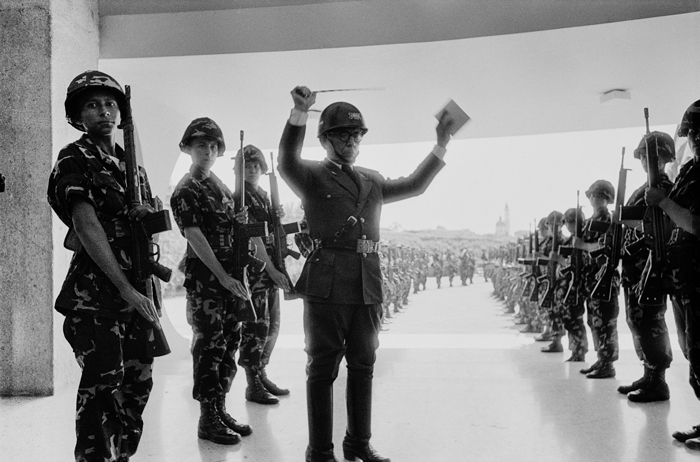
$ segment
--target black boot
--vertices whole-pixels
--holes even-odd
[[[623,385],[617,388],[619,393],[623,394],[627,394],[640,389],[648,382],[650,377],[651,369],[645,365],[644,370],[643,376],[635,381],[629,385]]]
[[[248,385],[247,386],[245,394],[246,400],[257,403],[266,405],[279,403],[279,399],[269,392],[263,385],[257,371],[251,368],[246,368],[245,371]]]
[[[690,439],[694,439],[700,437],[700,425],[692,426],[691,430],[685,431],[677,431],[672,434],[672,437],[678,441],[684,442]]]
[[[219,444],[228,445],[235,445],[241,441],[240,435],[224,425],[219,416],[214,401],[209,402],[200,402],[200,417],[198,427],[198,438],[205,439]]]
[[[337,462],[333,452],[334,447],[332,442],[333,430],[333,392],[332,383],[324,382],[307,383],[306,387],[309,442],[306,452],[306,462]]]
[[[669,388],[665,380],[665,369],[657,369],[651,369],[650,377],[643,387],[628,394],[628,399],[633,402],[648,402],[665,401],[670,399],[670,393]]]
[[[580,371],[581,374],[588,374],[592,372],[600,366],[600,361],[595,361],[590,367],[582,369]]]
[[[215,401],[215,403],[219,417],[224,425],[242,436],[247,436],[252,434],[252,429],[249,425],[240,423],[235,420],[232,416],[228,414],[226,410],[225,399],[225,395],[220,395]]]
[[[611,362],[605,361],[600,361],[598,367],[586,375],[587,378],[595,379],[614,378],[616,373],[616,372]]]
[[[369,443],[371,436],[372,382],[372,378],[347,378],[346,399],[348,422],[346,434],[343,443],[343,450],[344,458],[349,461],[354,461],[358,458],[365,462],[390,462],[389,458],[383,457],[377,453]]]
[[[562,346],[560,338],[556,336],[553,336],[551,344],[546,347],[541,348],[541,351],[545,353],[558,353],[563,352],[563,346]]]
[[[288,389],[284,389],[280,388],[267,377],[265,368],[263,367],[260,371],[260,379],[263,385],[267,391],[276,396],[282,396],[289,395],[290,391]]]

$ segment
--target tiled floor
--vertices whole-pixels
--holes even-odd
[[[411,296],[411,304],[382,335],[375,374],[373,446],[396,462],[470,461],[595,462],[668,462],[700,461],[700,455],[671,440],[670,432],[700,423],[700,406],[687,383],[687,366],[672,335],[675,359],[667,377],[673,398],[668,403],[634,404],[616,392],[617,385],[635,380],[642,372],[634,354],[629,333],[623,319],[619,319],[621,354],[616,379],[590,380],[578,373],[582,365],[562,362],[568,354],[542,354],[530,335],[520,334],[482,279],[471,286],[436,289],[432,280],[427,291]],[[227,447],[197,440],[198,405],[191,398],[191,368],[186,339],[169,334],[176,352],[156,363],[155,388],[146,411],[145,435],[133,462],[197,461],[206,462],[302,462],[307,437],[304,384],[304,359],[300,301],[283,302],[282,334],[269,369],[270,377],[292,392],[275,407],[244,402],[244,374],[237,378],[227,402],[233,416],[254,426],[254,433],[237,446]],[[0,462],[72,461],[75,383],[46,398],[0,398]],[[339,448],[344,430],[344,370],[336,384],[334,441]],[[182,299],[171,299],[167,307],[175,328],[187,334]]]

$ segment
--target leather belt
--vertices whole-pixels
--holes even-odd
[[[323,248],[347,250],[354,251],[357,253],[367,254],[374,253],[378,253],[381,247],[381,242],[364,239],[358,239],[353,247],[351,243],[346,245],[338,244],[327,244],[317,238],[314,242],[316,248]]]

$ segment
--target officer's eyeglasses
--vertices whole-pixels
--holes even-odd
[[[330,131],[326,133],[329,138],[337,139],[342,142],[347,142],[351,135],[355,142],[360,142],[363,138],[363,137],[367,130],[357,130],[355,131]]]

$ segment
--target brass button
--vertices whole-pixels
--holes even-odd
[[[360,218],[360,222],[363,223],[365,222],[365,219],[364,218]]]
[[[329,194],[326,196],[329,200],[331,197],[331,195]]]
[[[362,239],[365,240],[366,239],[366,235],[362,235]]]

